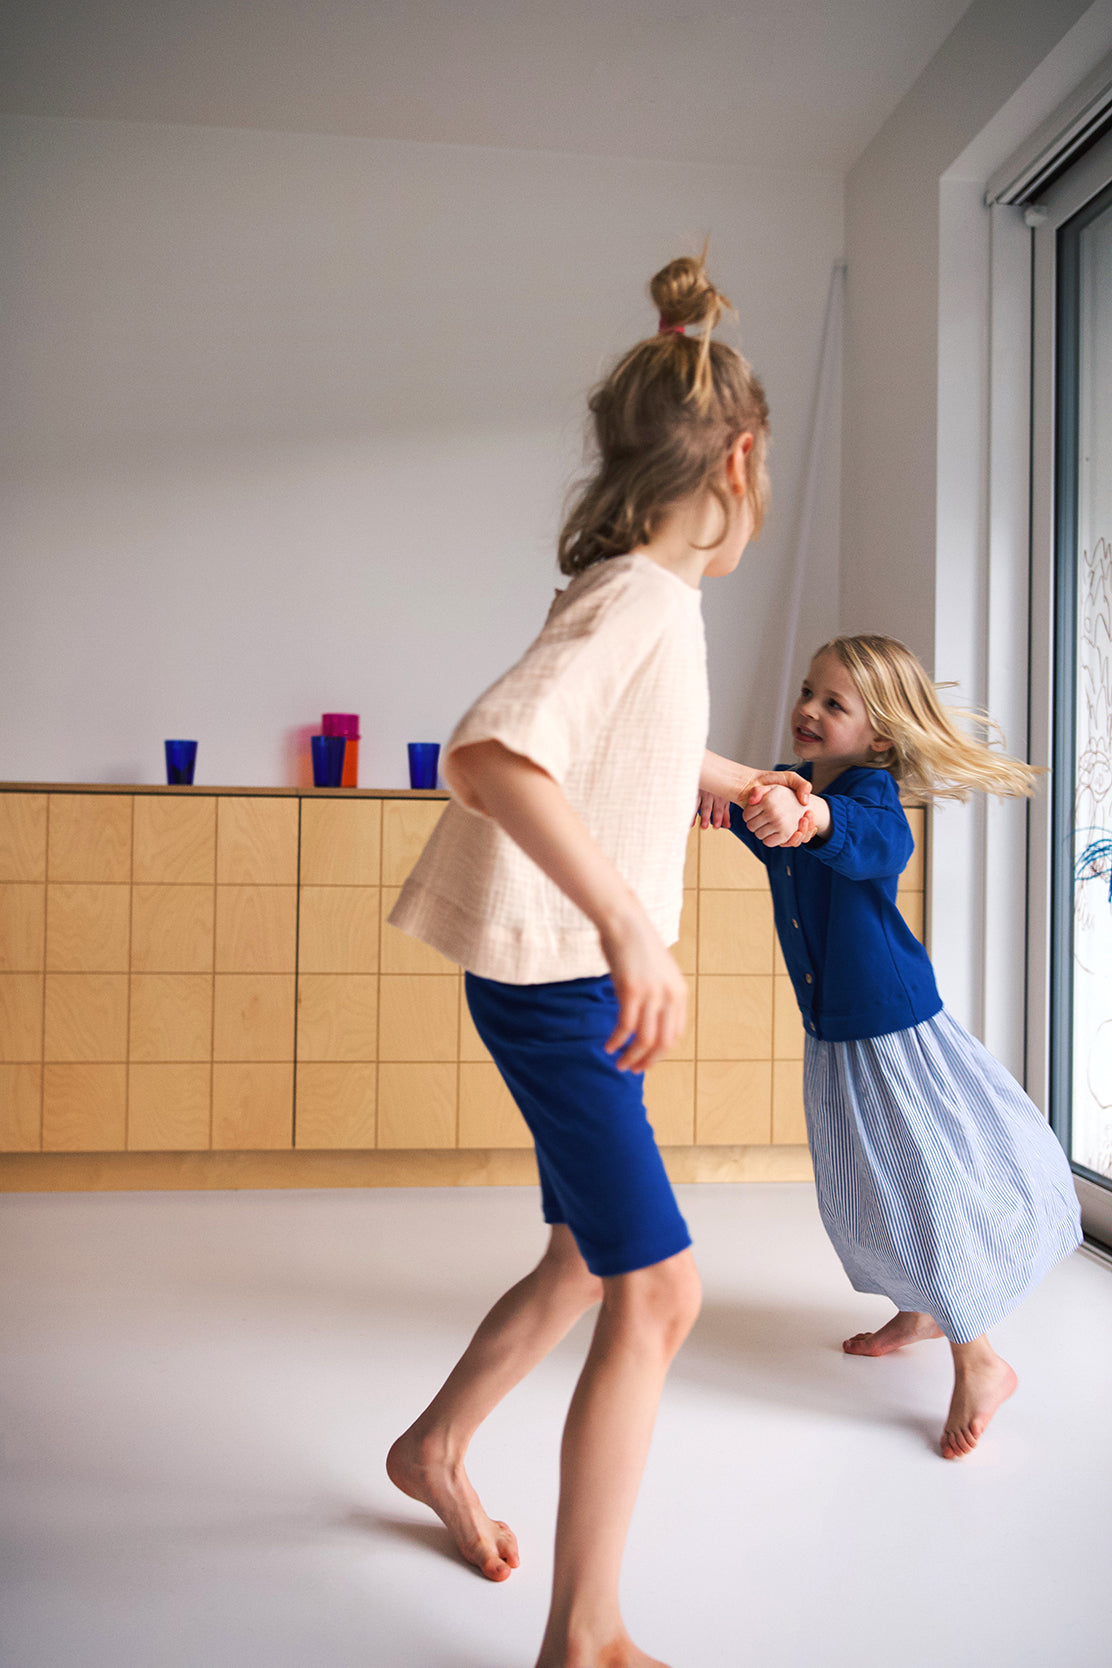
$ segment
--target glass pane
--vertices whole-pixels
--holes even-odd
[[[1112,206],[1084,226],[1078,236],[1078,363],[1076,721],[1074,856],[1073,1009],[1071,1157],[1075,1163],[1112,1181]]]

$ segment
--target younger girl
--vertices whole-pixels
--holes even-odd
[[[960,732],[912,652],[888,637],[839,637],[817,651],[792,714],[793,745],[814,790],[808,806],[815,832],[798,851],[782,849],[799,821],[796,798],[780,788],[755,789],[745,810],[729,805],[730,828],[767,865],[779,938],[805,1029],[804,1102],[821,1217],[855,1290],[889,1296],[898,1311],[879,1331],[857,1334],[842,1345],[849,1354],[880,1356],[918,1340],[947,1337],[954,1357],[955,1388],[940,1447],[946,1459],[971,1453],[999,1405],[1016,1390],[1016,1374],[991,1346],[985,1332],[1015,1306],[1046,1272],[1080,1243],[1079,1211],[1068,1163],[1049,1126],[1007,1071],[943,1009],[929,960],[896,908],[897,883],[914,845],[896,785],[913,796],[965,798],[970,788],[1006,795],[1029,794],[1037,772]],[[730,763],[708,753],[701,782],[702,826],[721,826],[734,790]]]
[[[686,985],[666,946],[677,940],[685,846],[707,733],[707,691],[700,579],[730,573],[763,519],[767,409],[761,386],[739,354],[709,338],[725,304],[697,260],[675,260],[651,281],[661,329],[626,355],[591,398],[599,462],[560,535],[560,568],[572,577],[531,649],[466,713],[449,741],[444,773],[454,797],[404,888],[390,920],[467,968],[466,993],[475,1024],[532,1131],[550,1240],[540,1264],[495,1305],[434,1400],[391,1449],[387,1469],[396,1486],[438,1512],[466,1557],[493,1581],[504,1580],[519,1561],[513,1533],[484,1512],[463,1467],[477,1425],[596,1301],[602,1306],[564,1431],[552,1601],[537,1668],[648,1668],[652,1661],[629,1640],[619,1611],[619,1566],[665,1374],[697,1313],[700,1291],[687,1233],[644,1113],[641,1074],[684,1030]],[[700,340],[684,335],[688,324],[704,325]]]

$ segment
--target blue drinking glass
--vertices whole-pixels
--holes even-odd
[[[193,784],[197,748],[198,744],[196,740],[186,740],[177,739],[164,741],[166,761],[167,783],[171,785]]]
[[[314,786],[319,787],[337,787],[341,786],[346,740],[345,736],[313,735],[311,740]]]
[[[435,789],[437,784],[439,743],[408,743],[408,750],[410,785],[412,789]]]

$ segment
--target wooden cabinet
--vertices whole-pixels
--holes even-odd
[[[48,789],[0,791],[0,1151],[10,1153],[506,1152],[530,1147],[528,1134],[469,1018],[460,968],[390,926],[387,918],[407,874],[445,807],[442,796]],[[801,1098],[802,1026],[776,942],[764,869],[738,841],[710,830],[689,836],[681,936],[675,953],[691,989],[686,1036],[646,1079],[647,1108],[661,1144],[671,1148],[798,1148],[805,1140]],[[916,853],[901,884],[900,905],[914,932],[922,936],[924,811],[913,809]]]

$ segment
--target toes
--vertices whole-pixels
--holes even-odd
[[[491,1520],[491,1528],[499,1532],[489,1538],[478,1539],[466,1547],[461,1547],[465,1557],[489,1580],[496,1582],[504,1582],[521,1563],[516,1538],[506,1524]]]
[[[506,1580],[511,1572],[511,1565],[502,1555],[499,1550],[484,1546],[480,1543],[469,1549],[464,1549],[464,1555],[489,1581],[500,1582]]]
[[[956,1458],[967,1456],[977,1447],[978,1435],[969,1427],[958,1427],[945,1430],[940,1441],[940,1447],[944,1458]]]

